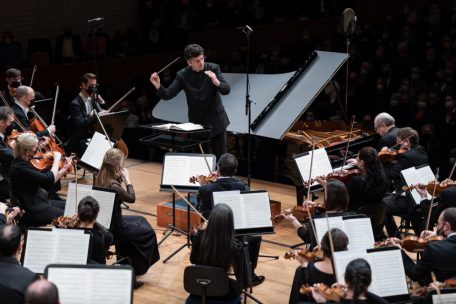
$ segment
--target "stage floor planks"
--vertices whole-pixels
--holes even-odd
[[[138,279],[146,284],[134,291],[134,304],[169,303],[184,303],[187,295],[183,287],[183,273],[186,266],[190,265],[189,258],[190,250],[186,246],[165,264],[161,261],[186,242],[186,235],[172,235],[165,240],[159,248],[161,260],[151,267],[147,273]],[[125,165],[129,171],[136,195],[136,203],[130,205],[130,210],[123,210],[123,214],[139,214],[135,210],[143,213],[156,231],[158,240],[162,239],[165,228],[157,226],[156,209],[158,204],[171,201],[172,197],[171,193],[159,191],[161,178],[162,164],[131,159],[127,159]],[[294,260],[286,260],[282,257],[288,248],[262,241],[260,255],[275,255],[280,256],[278,260],[260,257],[256,271],[257,275],[263,275],[267,278],[264,283],[253,288],[253,296],[263,303],[287,303],[294,273],[298,263]],[[251,186],[252,190],[259,190],[264,189],[268,191],[271,199],[280,201],[283,209],[296,205],[295,188],[292,186],[257,180],[252,180]],[[290,245],[300,243],[300,239],[291,225],[284,221],[275,227],[275,234],[263,236],[263,239]],[[81,183],[92,183],[92,177],[89,173]],[[255,303],[248,299],[247,303]]]

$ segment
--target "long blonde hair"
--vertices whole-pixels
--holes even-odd
[[[124,158],[124,154],[120,149],[112,148],[106,152],[104,157],[103,162],[96,179],[96,185],[100,187],[109,187],[112,182],[119,182],[121,178],[121,173],[123,168]]]
[[[13,152],[14,158],[18,159],[21,158],[25,160],[26,160],[27,156],[27,152],[31,150],[37,145],[39,141],[36,135],[31,133],[20,134],[16,141]]]

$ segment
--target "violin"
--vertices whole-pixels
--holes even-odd
[[[195,183],[199,183],[201,185],[212,183],[216,182],[219,176],[218,173],[212,173],[207,176],[203,175],[199,175],[190,177],[189,182],[195,184]]]
[[[48,151],[44,152],[40,151],[37,151],[35,155],[30,159],[30,163],[33,167],[39,171],[43,171],[51,168],[53,164],[54,160],[54,151]],[[72,160],[72,166],[69,167],[66,173],[68,173],[67,174],[72,172],[72,168],[76,163],[77,161],[73,158],[76,156],[69,156]],[[65,165],[66,161],[65,157],[62,157],[59,164],[59,169],[62,169]]]
[[[414,189],[416,187],[418,187],[422,189],[426,189],[427,191],[428,192],[432,194],[433,192],[435,197],[439,197],[442,193],[443,191],[449,187],[451,187],[456,186],[456,181],[453,181],[448,179],[439,183],[439,182],[434,181],[430,181],[427,185],[419,184],[407,186],[403,186],[402,189],[404,191],[410,191]],[[435,194],[434,191],[434,187],[435,189]]]
[[[80,222],[78,218],[71,217],[65,216],[60,216],[54,219],[53,218],[52,225],[53,225],[58,228],[78,228],[80,224]]]
[[[409,150],[405,149],[401,148],[402,149],[396,150],[389,149],[382,151],[378,152],[378,157],[382,162],[396,160],[399,155],[408,151]]]
[[[325,179],[327,180],[336,179],[341,181],[346,184],[350,182],[350,181],[354,176],[362,174],[364,172],[360,169],[356,168],[348,170],[340,170],[328,174]]]
[[[326,205],[323,203],[318,203],[318,202],[308,206],[296,206],[291,209],[286,209],[282,211],[278,214],[272,217],[271,218],[274,224],[278,224],[282,221],[284,217],[282,216],[291,214],[295,216],[298,221],[303,222],[307,221],[309,218],[309,211],[312,217],[313,216],[314,216],[316,212],[321,213],[326,211]]]
[[[311,261],[316,262],[325,260],[324,259],[324,257],[323,252],[320,247],[316,247],[312,250],[308,250],[304,249],[296,250],[295,251],[291,250],[285,253],[284,256],[285,259],[293,259],[297,257],[295,256],[300,256],[307,260],[307,261]]]
[[[422,252],[430,242],[443,240],[446,239],[442,236],[431,236],[423,238],[419,237],[415,235],[406,235],[402,241],[401,239],[401,244],[404,249],[410,252]]]
[[[442,283],[443,282],[436,282],[436,284],[431,284],[427,286],[424,286],[416,288],[412,290],[412,295],[415,296],[422,297],[426,296],[429,292],[435,289],[435,285],[437,285],[439,289],[452,288],[456,288],[456,280],[455,278],[451,278],[446,280]]]
[[[338,302],[342,299],[345,299],[347,295],[345,289],[339,286],[331,287],[328,286],[322,283],[321,283],[314,285],[314,287],[311,287],[304,283],[300,289],[300,293],[303,294],[308,294],[312,292],[312,288],[316,288],[316,289],[326,300],[331,301]]]

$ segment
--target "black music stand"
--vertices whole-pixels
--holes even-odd
[[[172,224],[168,224],[168,230],[163,238],[159,241],[158,245],[165,241],[175,230],[182,234],[186,235],[186,243],[182,245],[162,261],[165,263],[176,254],[185,247],[189,248],[191,247],[189,234],[190,228],[190,207],[187,202],[187,233],[176,227],[176,193],[174,189],[179,190],[177,191],[187,192],[187,200],[190,201],[190,194],[194,193],[199,191],[199,185],[189,185],[188,180],[190,176],[182,178],[186,179],[179,183],[181,184],[172,185],[166,182],[164,176],[165,176],[167,160],[173,156],[188,156],[189,160],[193,157],[197,157],[201,158],[203,156],[201,154],[179,153],[171,153],[173,152],[165,154],[165,159],[163,163],[163,167],[162,180],[160,187],[160,191],[164,191],[168,192],[172,191]],[[206,157],[212,158],[211,171],[215,168],[215,155],[207,155]]]

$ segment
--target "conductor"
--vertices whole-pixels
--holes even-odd
[[[218,157],[227,152],[226,141],[226,128],[230,123],[221,100],[221,95],[227,95],[230,91],[230,87],[221,73],[219,65],[213,63],[205,62],[204,48],[197,44],[190,44],[185,47],[184,52],[184,56],[187,62],[188,66],[178,71],[173,82],[166,88],[160,85],[160,78],[156,72],[151,75],[150,81],[157,91],[157,96],[165,100],[168,100],[174,97],[183,89],[187,98],[188,110],[188,117],[190,122],[202,125],[210,131],[212,153]]]

